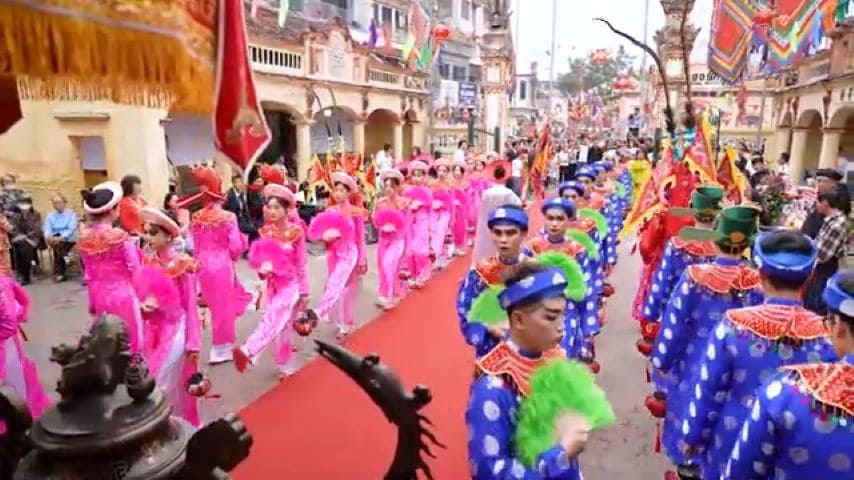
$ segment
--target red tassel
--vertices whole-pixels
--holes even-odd
[[[654,448],[654,452],[657,453],[661,453],[661,447],[662,449],[661,440],[661,422],[660,420],[656,422],[656,432]]]
[[[22,326],[19,325],[18,328],[20,334],[24,342],[28,341],[28,337],[25,331]]]

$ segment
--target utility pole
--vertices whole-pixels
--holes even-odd
[[[554,91],[555,69],[556,45],[556,31],[557,9],[557,0],[552,0],[552,15],[551,44],[550,57],[549,80],[548,109],[547,115],[551,112],[553,91]]]
[[[639,98],[641,103],[641,107],[640,111],[643,119],[642,126],[645,127],[648,120],[645,113],[647,83],[648,79],[647,66],[647,55],[643,54],[641,58],[639,94]],[[648,41],[649,12],[650,6],[650,0],[645,0],[645,5],[643,25],[643,41],[646,45]],[[639,137],[641,134],[639,131]]]

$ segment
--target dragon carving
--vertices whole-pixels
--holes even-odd
[[[319,354],[357,383],[382,411],[388,420],[397,426],[398,430],[397,444],[393,460],[383,480],[416,480],[420,471],[429,479],[433,479],[431,471],[425,460],[424,455],[434,458],[430,445],[446,448],[427,427],[432,427],[432,423],[419,411],[431,401],[432,397],[428,388],[421,385],[415,386],[410,393],[405,390],[399,376],[375,354],[360,356],[337,345],[315,340]]]

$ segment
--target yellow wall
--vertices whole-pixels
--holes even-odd
[[[166,158],[165,139],[160,121],[167,116],[164,110],[121,105],[106,102],[21,101],[23,118],[0,138],[0,171],[10,171],[17,174],[21,185],[32,192],[37,208],[45,212],[49,207],[48,197],[57,190],[70,199],[71,207],[79,208],[79,190],[87,185],[73,136],[103,136],[108,177],[116,181],[126,174],[137,174],[143,181],[144,196],[151,202],[159,205],[168,189],[169,170]]]

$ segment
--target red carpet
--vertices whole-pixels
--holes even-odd
[[[240,413],[254,439],[251,455],[234,473],[236,479],[253,480],[277,478],[331,480],[380,480],[392,458],[396,440],[396,430],[357,385],[325,360],[319,359],[256,400]],[[448,450],[432,449],[438,458],[431,461],[431,468],[436,479],[461,479],[467,476],[466,430],[463,418],[472,372],[472,351],[465,343],[460,332],[454,306],[458,283],[471,264],[467,257],[457,261],[430,281],[426,288],[411,295],[394,310],[386,313],[352,335],[345,344],[350,350],[362,354],[374,352],[395,369],[409,388],[418,383],[430,386],[434,399],[423,411],[435,423],[434,432]]]
[[[345,480],[380,480],[391,462],[396,442],[396,430],[358,386],[325,360],[319,359],[259,398],[240,413],[254,439],[250,457],[235,470],[234,477],[239,480],[280,479]],[[408,389],[417,384],[429,386],[434,400],[422,411],[434,424],[434,433],[448,449],[430,448],[438,458],[427,459],[436,480],[457,480],[469,478],[464,413],[473,372],[473,351],[464,341],[459,329],[455,306],[458,285],[470,266],[470,257],[466,256],[452,263],[449,268],[431,279],[425,289],[414,292],[395,309],[384,314],[353,334],[344,345],[358,354],[376,353],[401,376]],[[530,232],[537,232],[542,224],[539,214],[532,214]],[[532,205],[529,211],[538,212],[538,206]]]

